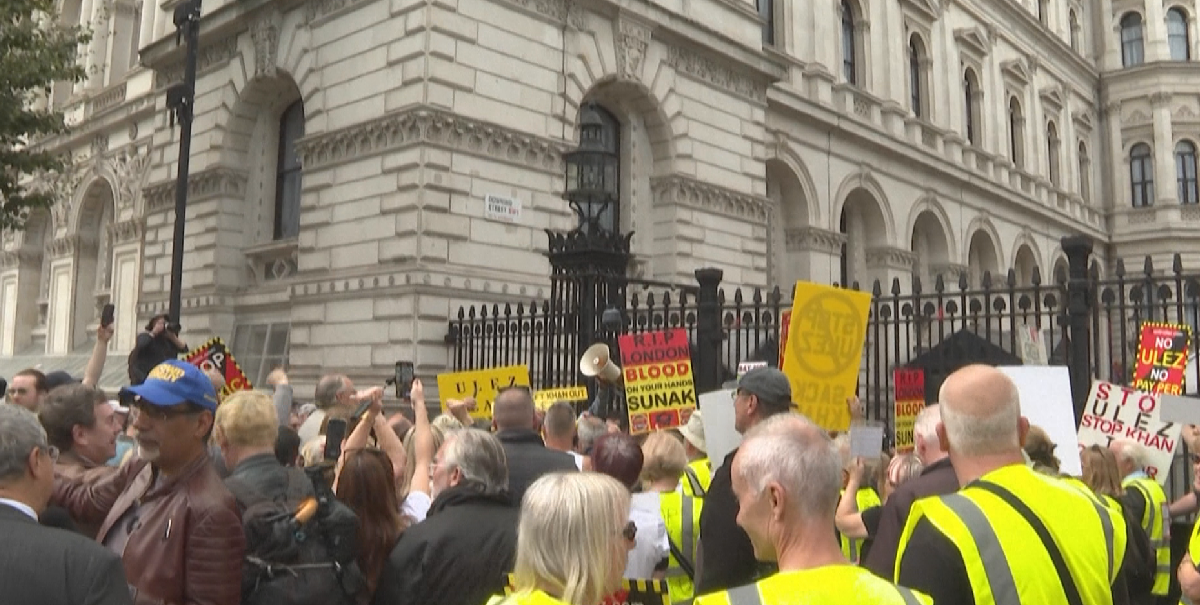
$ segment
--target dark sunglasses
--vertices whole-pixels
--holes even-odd
[[[621,534],[627,541],[632,542],[636,540],[637,532],[637,527],[635,521],[629,521],[624,527],[621,532]]]
[[[132,406],[138,410],[140,414],[157,421],[167,421],[177,417],[188,415],[197,414],[203,411],[203,409],[186,403],[168,407],[158,406],[145,401],[139,398],[133,402]]]

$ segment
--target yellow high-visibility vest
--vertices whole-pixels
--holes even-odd
[[[860,539],[850,539],[838,532],[838,536],[843,554],[851,563],[858,563],[861,555],[862,547],[864,540]],[[857,492],[855,497],[856,501],[857,509],[860,513],[867,509],[881,505],[881,501],[878,495],[873,488],[867,487],[861,487]],[[838,495],[844,494],[844,489]]]
[[[1126,544],[1126,528],[1123,515],[1114,512],[1098,498],[1056,478],[1041,475],[1021,463],[994,470],[954,494],[920,499],[913,505],[898,548],[894,577],[899,578],[905,556],[922,557],[926,553],[906,552],[914,530],[922,519],[948,538],[960,552],[977,605],[1016,603],[1067,603],[1067,592],[1058,576],[1050,552],[1035,529],[1016,507],[1024,507],[1045,527],[1085,605],[1107,605],[1113,603],[1111,585],[1123,564]],[[1011,501],[989,490],[987,483],[1011,493]]]
[[[540,590],[535,590],[526,592],[519,592],[506,596],[494,596],[488,601],[487,605],[569,605],[563,601],[554,598]]]
[[[1158,596],[1166,596],[1169,591],[1171,570],[1170,545],[1170,520],[1169,505],[1164,491],[1156,480],[1145,477],[1122,481],[1122,487],[1127,489],[1131,487],[1137,490],[1143,497],[1146,505],[1139,523],[1149,538],[1150,544],[1156,554],[1156,567],[1155,580],[1151,594]]]
[[[669,539],[673,545],[681,551],[693,571],[695,570],[697,546],[700,530],[700,517],[704,500],[687,495],[681,489],[660,494],[660,506]],[[694,591],[693,581],[681,565],[673,552],[670,552],[666,579],[672,605],[687,605],[691,603]]]
[[[919,592],[894,585],[864,569],[853,565],[831,565],[807,570],[781,572],[752,584],[697,597],[693,605],[767,605],[787,603],[802,603],[806,605],[842,605],[848,603],[859,605],[934,605],[931,598]]]
[[[708,457],[691,461],[686,468],[684,475],[681,479],[681,485],[683,489],[683,494],[697,498],[701,498],[705,497],[711,482],[711,467]]]

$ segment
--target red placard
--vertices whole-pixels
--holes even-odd
[[[894,372],[894,400],[895,410],[894,423],[896,448],[898,452],[908,452],[913,450],[915,446],[914,430],[916,417],[925,408],[925,377],[922,369],[916,369],[896,368]]]
[[[784,360],[786,348],[790,331],[790,327],[792,312],[790,308],[781,312],[780,319],[780,330],[779,351],[778,368],[782,369],[784,366]]]
[[[685,329],[670,330],[623,335],[619,337],[625,391],[631,434],[640,434],[655,430],[681,426],[687,422],[697,403],[693,379],[688,338]]]
[[[225,378],[225,386],[218,395],[218,401],[223,401],[228,395],[241,390],[248,390],[252,388],[250,382],[220,337],[215,337],[186,355],[186,360],[190,363],[205,371],[214,370]]]
[[[1142,326],[1139,342],[1137,361],[1133,374],[1131,386],[1135,389],[1154,394],[1163,393],[1181,396],[1185,390],[1187,362],[1190,348],[1191,330],[1187,325],[1145,322]]]

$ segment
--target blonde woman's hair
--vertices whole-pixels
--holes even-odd
[[[1081,480],[1097,494],[1103,496],[1108,496],[1115,499],[1120,499],[1125,491],[1121,486],[1121,479],[1115,455],[1108,448],[1096,445],[1091,445],[1080,450],[1082,473]]]
[[[621,570],[613,570],[613,548],[625,548],[621,533],[629,515],[630,497],[627,489],[616,480],[600,473],[555,473],[541,477],[529,487],[522,501],[514,576],[514,588],[517,593],[527,593],[540,588],[569,605],[597,605],[614,587],[608,586],[609,578]]]
[[[648,437],[642,445],[644,461],[640,479],[644,482],[649,483],[665,479],[679,479],[685,471],[688,462],[685,448],[679,439],[666,432],[655,432]]]
[[[402,440],[406,451],[405,468],[403,480],[397,487],[398,495],[402,501],[410,491],[412,478],[415,473],[416,465],[415,441],[413,437],[417,428],[413,426],[407,431]],[[435,423],[430,426],[434,444],[434,453],[440,450],[445,440],[445,431]]]
[[[271,397],[259,391],[242,390],[232,394],[221,403],[217,410],[214,421],[214,438],[228,442],[231,445],[241,447],[274,447],[278,433],[279,420]]]

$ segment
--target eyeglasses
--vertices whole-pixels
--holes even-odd
[[[59,458],[60,453],[59,449],[55,446],[51,445],[40,445],[36,447],[45,451],[50,458],[52,462],[57,462]]]
[[[637,527],[635,521],[630,521],[621,529],[621,534],[627,541],[632,542],[636,541],[637,531]]]
[[[197,414],[201,411],[188,404],[183,404],[172,406],[158,406],[140,399],[132,403],[133,407],[139,411],[139,415],[143,415],[156,421],[164,422],[180,416]]]

